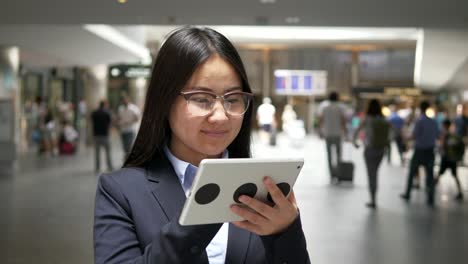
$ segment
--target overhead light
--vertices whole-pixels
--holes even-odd
[[[116,0],[120,3],[123,4],[127,2],[127,0]]]
[[[370,44],[339,44],[333,46],[334,49],[344,51],[370,51],[374,50],[383,49],[383,46],[374,45]]]
[[[299,41],[316,40],[338,41],[345,40],[373,40],[380,41],[403,40],[417,40],[419,30],[412,28],[363,28],[341,27],[312,27],[290,26],[265,26],[261,27],[257,26],[213,26],[213,28],[232,38],[240,41],[244,40],[255,39],[257,42],[263,40],[295,40]]]
[[[260,3],[265,4],[272,4],[276,2],[276,0],[260,0]]]
[[[111,76],[116,77],[120,75],[120,70],[117,68],[113,68],[112,70],[111,68],[110,74],[111,72]]]
[[[90,24],[82,26],[87,30],[104,39],[138,56],[141,60],[143,64],[151,64],[151,56],[149,50],[144,46],[140,44],[129,38],[111,26],[107,25],[93,25]]]
[[[300,22],[300,18],[298,17],[286,17],[285,22],[289,24],[298,24]]]
[[[431,108],[431,107],[427,109],[426,112],[425,111],[427,117],[434,118],[435,116],[435,112],[434,108]]]
[[[381,108],[381,111],[384,116],[385,117],[386,117],[390,116],[391,112],[391,110],[386,106],[385,106]]]

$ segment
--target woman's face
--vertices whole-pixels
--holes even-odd
[[[178,96],[171,108],[169,118],[169,122],[172,133],[171,141],[169,146],[173,154],[180,159],[188,162],[197,166],[202,159],[219,157],[222,153],[235,138],[239,132],[241,128],[243,120],[243,116],[232,116],[227,114],[224,110],[222,100],[217,100],[213,111],[209,114],[205,116],[197,116],[188,111],[187,104],[183,96]],[[215,54],[208,58],[203,64],[199,65],[195,72],[182,90],[182,92],[203,90],[201,91],[210,91],[220,95],[233,91],[242,91],[242,84],[240,79],[233,67],[218,55]]]

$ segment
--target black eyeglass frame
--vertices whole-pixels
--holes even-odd
[[[223,108],[226,113],[233,116],[240,116],[244,115],[247,111],[254,97],[252,93],[245,92],[241,91],[236,91],[228,92],[222,95],[217,95],[217,94],[213,92],[200,90],[195,90],[197,91],[180,92],[180,95],[183,96],[186,101],[188,107],[190,96],[194,95],[195,94],[207,94],[213,96],[214,100],[221,99],[222,99],[223,104]],[[225,97],[234,94],[240,94],[246,96],[248,100],[245,108],[244,112],[243,112],[239,114],[235,114],[229,113],[228,109],[226,107],[226,102]],[[211,110],[206,114],[202,116],[205,116],[210,114],[213,112],[215,103],[211,106]]]

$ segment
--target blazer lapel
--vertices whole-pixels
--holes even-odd
[[[156,200],[159,204],[166,216],[168,221],[174,220],[179,221],[173,217],[179,216],[185,202],[186,197],[179,180],[171,164],[167,158],[154,162],[149,166],[147,178],[152,184],[152,193]],[[199,263],[208,263],[208,259],[206,251],[204,251],[201,258]]]
[[[186,199],[185,194],[179,180],[170,163],[165,157],[164,159],[152,163],[149,167],[149,172],[147,175],[147,179],[154,184],[152,184],[152,193],[166,215],[168,222],[181,212],[184,203]]]
[[[228,241],[226,257],[226,264],[236,263],[245,263],[247,251],[250,243],[250,239],[251,233],[243,229],[239,228],[232,224],[229,224],[229,228]]]

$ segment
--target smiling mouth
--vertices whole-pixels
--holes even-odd
[[[227,134],[227,131],[201,131],[205,134],[209,136],[216,137],[221,137]]]

